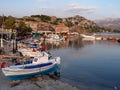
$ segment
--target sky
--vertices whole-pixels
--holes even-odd
[[[29,16],[34,15],[45,15],[56,16],[62,18],[67,17],[71,17],[77,15],[83,16],[84,17],[90,20],[98,20],[108,18],[120,18],[120,13],[118,9],[120,9],[120,0],[0,0],[0,16],[4,14],[5,16],[9,16],[9,15],[17,17]]]

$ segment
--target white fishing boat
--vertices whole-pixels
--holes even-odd
[[[28,45],[20,43],[18,45],[18,52],[19,52],[24,56],[34,57],[39,56],[43,56],[43,53],[45,53],[45,51],[43,52],[40,51],[38,47],[39,47],[39,45],[35,43],[32,43]]]
[[[60,57],[55,57],[51,59],[49,59],[46,57],[42,57],[42,59],[39,55],[39,57],[36,57],[30,62],[27,61],[22,64],[20,63],[14,64],[16,65],[8,66],[9,67],[5,66],[6,62],[2,62],[1,66],[2,70],[2,71],[6,77],[12,80],[19,80],[27,78],[30,78],[34,76],[34,75],[43,74],[47,74],[56,72],[60,72]]]
[[[96,34],[92,35],[80,34],[82,38],[83,37],[84,40],[95,40],[96,39],[95,35]]]

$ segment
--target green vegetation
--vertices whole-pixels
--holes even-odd
[[[20,22],[19,25],[18,29],[17,27],[18,36],[24,36],[30,33],[31,33],[32,30],[29,26],[28,28],[24,22]]]
[[[51,21],[51,17],[46,15],[41,15],[40,18],[41,16],[41,21],[46,22],[47,22]]]
[[[41,18],[41,16],[39,15],[31,15],[31,17],[36,17]]]
[[[67,20],[63,23],[68,27],[71,27],[75,25],[70,21],[66,19]]]
[[[58,21],[57,20],[53,22],[50,23],[54,25],[58,25]]]
[[[32,19],[30,18],[27,20],[36,21],[34,18],[40,18],[42,22],[50,22],[51,21],[51,17],[46,15],[31,15]]]
[[[8,29],[13,29],[11,30],[17,29],[18,32],[18,36],[22,36],[20,35],[24,36],[28,34],[29,33],[31,33],[32,29],[28,26],[25,25],[24,21],[39,22],[45,22],[53,24],[51,25],[56,25],[63,24],[68,27],[69,27],[70,31],[75,32],[82,33],[83,31],[92,33],[93,32],[99,32],[105,29],[101,29],[101,27],[97,26],[95,23],[80,16],[78,16],[66,18],[62,19],[64,18],[56,18],[56,20],[52,21],[51,18],[51,16],[43,15],[31,15],[30,17],[28,16],[29,17],[19,18],[15,18],[11,16],[5,17],[4,15],[4,25],[5,27],[3,28]],[[0,16],[0,27],[2,26],[3,22],[3,16]],[[117,32],[117,30],[109,30],[107,31]],[[18,20],[17,24],[16,25],[16,20]],[[22,22],[19,22],[20,21]]]
[[[11,16],[8,16],[5,21],[5,28],[8,29],[15,29],[16,28],[15,25],[15,18]]]
[[[92,33],[95,32],[93,33],[100,32],[100,27],[96,26],[88,26],[84,28],[86,29],[85,30],[90,33]]]
[[[0,28],[2,26],[3,18],[4,17],[0,16]]]

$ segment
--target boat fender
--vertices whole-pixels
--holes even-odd
[[[33,48],[32,52],[36,52],[37,51]]]
[[[1,68],[5,68],[5,66],[6,62],[4,60],[1,64]]]
[[[55,57],[55,62],[57,62],[56,58]]]

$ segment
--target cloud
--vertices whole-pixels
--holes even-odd
[[[68,6],[65,10],[65,12],[74,13],[89,12],[92,12],[96,10],[96,8],[94,7],[87,7],[89,6],[84,7],[77,4],[72,4]]]
[[[94,14],[96,10],[96,8],[95,7],[81,6],[77,4],[72,4],[67,6],[61,7],[56,7],[58,8],[47,6],[39,6],[38,9],[37,9],[33,11],[32,10],[32,14],[43,14],[52,16],[63,17],[69,17],[77,15],[88,17],[90,17],[91,18]]]

